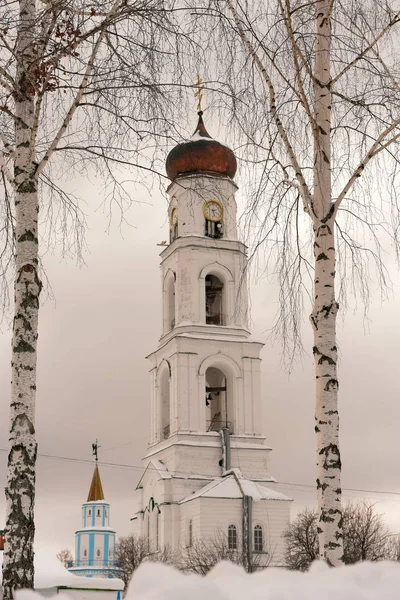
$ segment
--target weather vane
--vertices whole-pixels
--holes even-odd
[[[202,85],[202,81],[199,75],[198,74],[197,86],[197,90],[194,95],[194,96],[198,98],[197,108],[198,112],[202,111],[201,101],[202,103],[203,96],[202,91],[205,89]]]
[[[98,440],[96,439],[95,443],[92,443],[92,453],[95,457],[96,463],[98,460],[98,450],[101,446],[98,445]]]

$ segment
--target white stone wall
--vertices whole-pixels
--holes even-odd
[[[235,197],[237,186],[230,178],[207,175],[189,175],[180,178],[169,186],[168,190],[171,206],[176,206],[177,210],[179,236],[195,235],[204,236],[205,220],[203,212],[203,204],[208,200],[216,200],[221,203],[224,209],[223,223],[225,239],[237,240],[237,228],[236,224],[237,212]]]
[[[172,436],[162,444],[157,445],[152,448],[147,457],[148,461],[153,458],[158,458],[173,473],[190,476],[191,473],[208,477],[217,477],[222,475],[222,469],[219,463],[222,458],[221,436],[216,432],[211,432],[202,435],[182,434]],[[250,444],[247,437],[232,436],[231,463],[231,468],[239,468],[245,477],[256,479],[265,479],[269,477],[268,460],[270,449],[262,444],[263,438],[259,439],[259,444]]]
[[[162,400],[162,383],[164,375],[168,376],[170,404],[170,434],[180,431],[191,432],[207,432],[207,409],[205,400],[206,390],[206,372],[209,367],[215,367],[226,375],[228,400],[231,407],[229,418],[233,425],[233,434],[261,435],[260,359],[259,354],[263,344],[255,342],[234,341],[221,335],[216,338],[182,334],[170,340],[149,357],[152,363],[152,370],[154,393],[151,403],[151,430],[152,434],[151,445],[163,440],[163,432],[161,412]]]
[[[244,245],[237,241],[190,236],[179,238],[162,253],[161,271],[163,300],[163,335],[172,330],[169,307],[171,300],[170,285],[175,288],[175,327],[191,324],[205,325],[205,279],[208,274],[216,275],[224,284],[224,325],[233,328],[242,328],[247,329],[249,319],[247,297],[247,275],[245,269],[247,262]],[[221,326],[215,325],[217,329]]]
[[[284,544],[283,533],[287,527],[290,517],[290,501],[285,501],[267,500],[265,501],[253,502],[252,506],[253,520],[253,527],[257,524],[262,524],[266,535],[266,549],[270,557],[272,565],[280,566],[284,565]]]
[[[88,560],[89,556],[89,535],[87,534],[82,534],[80,537],[80,556],[78,556],[78,545],[77,536],[75,542],[76,546],[75,553],[76,560],[85,561],[83,560]],[[86,554],[85,556],[85,552],[86,550]]]
[[[227,536],[229,524],[234,524],[237,528],[239,543],[242,539],[242,519],[243,511],[241,499],[198,498],[194,500],[181,505],[181,539],[185,540],[189,518],[193,519],[194,530],[200,539],[214,539],[219,536]],[[280,566],[284,564],[284,543],[282,535],[289,521],[290,507],[290,501],[263,500],[252,504],[253,519],[252,528],[256,525],[261,525],[263,529],[264,543],[267,554],[266,558],[268,563],[275,566]]]

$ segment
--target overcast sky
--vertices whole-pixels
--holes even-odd
[[[73,260],[63,261],[58,254],[44,256],[44,264],[55,298],[46,300],[40,314],[40,321],[36,425],[39,448],[36,509],[37,543],[55,550],[74,547],[74,532],[80,525],[80,506],[86,499],[93,471],[91,444],[98,437],[100,461],[113,464],[99,466],[106,498],[111,504],[112,524],[120,535],[129,534],[132,511],[132,494],[141,471],[141,459],[146,450],[148,438],[150,377],[145,356],[156,348],[160,332],[161,304],[158,243],[168,237],[165,197],[156,191],[152,196],[141,188],[133,196],[144,203],[135,203],[128,218],[136,227],[124,228],[123,236],[116,226],[106,233],[107,223],[101,209],[94,211],[101,203],[101,194],[77,179],[76,190],[86,199],[89,228],[87,236],[89,251],[85,254],[86,266],[79,268]],[[398,374],[400,323],[399,315],[400,279],[395,273],[394,297],[381,305],[379,292],[374,295],[368,329],[359,312],[348,314],[344,324],[339,326],[341,443],[344,489],[367,489],[375,492],[345,491],[345,499],[366,497],[377,503],[393,532],[400,532],[400,453],[399,434],[400,412]],[[301,506],[314,504],[314,399],[312,354],[306,355],[290,376],[280,367],[279,345],[272,347],[266,336],[275,315],[275,293],[263,277],[251,287],[253,333],[266,343],[263,353],[263,386],[264,432],[273,450],[270,466],[271,474],[282,482],[281,489],[295,500],[293,513]],[[0,377],[2,393],[0,408],[0,482],[5,486],[10,369],[10,330],[3,324],[0,340]],[[311,333],[305,316],[305,346],[311,348]],[[0,529],[4,519],[4,499],[0,496]]]

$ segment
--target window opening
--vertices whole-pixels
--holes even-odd
[[[192,519],[189,520],[188,529],[188,547],[192,547],[193,543],[193,523]]]
[[[85,549],[83,554],[85,558],[86,556],[87,558],[87,550]]]
[[[178,216],[176,207],[173,207],[171,211],[170,218],[170,243],[172,243],[178,236]]]
[[[237,550],[237,529],[235,525],[231,524],[228,528],[228,548],[231,550]]]
[[[101,552],[99,548],[97,551],[97,557],[100,557],[101,556]]]
[[[170,382],[169,373],[168,369],[164,369],[161,379],[161,386],[160,384],[161,392],[161,439],[167,439],[170,435]]]
[[[175,326],[175,289],[176,275],[177,274],[173,273],[173,278],[170,274],[167,286],[167,292],[168,314],[168,331],[172,330]]]
[[[223,304],[223,284],[221,280],[214,275],[208,274],[205,279],[205,304],[206,324],[219,325],[224,325]]]
[[[205,377],[206,381],[205,394],[207,431],[219,431],[223,428],[229,429],[230,433],[233,433],[233,423],[231,420],[232,410],[228,402],[227,380],[223,372],[214,367],[208,367]]]
[[[97,512],[97,517],[100,517],[101,516],[100,509],[98,509]]]
[[[207,219],[205,219],[205,236],[210,238],[217,239],[221,238],[223,235],[222,223],[220,222],[214,222]]]
[[[257,552],[263,552],[263,530],[261,526],[257,524],[254,528],[254,551]]]
[[[157,510],[156,517],[156,551],[159,551],[159,514]]]
[[[91,509],[89,509],[88,512],[88,516],[91,516]]]

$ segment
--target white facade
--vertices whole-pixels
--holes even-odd
[[[232,546],[235,526],[237,540],[247,539],[252,551],[264,552],[266,562],[282,564],[282,533],[289,520],[290,499],[269,488],[275,481],[268,472],[269,449],[261,430],[260,352],[263,344],[250,339],[249,322],[246,248],[237,238],[235,193],[237,188],[231,178],[206,172],[180,175],[169,186],[170,243],[161,254],[163,330],[157,350],[148,357],[151,363],[151,417],[149,450],[144,460],[144,473],[137,487],[134,525],[136,534],[147,537],[154,553],[169,545],[174,550],[194,542],[230,532]],[[215,220],[208,220],[210,202],[219,215]],[[251,528],[245,525],[251,518]]]

